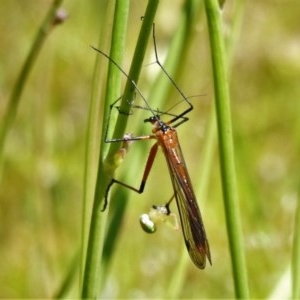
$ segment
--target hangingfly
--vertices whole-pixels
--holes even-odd
[[[132,135],[104,141],[107,142],[123,142],[154,139],[156,140],[150,151],[142,179],[140,187],[136,188],[113,178],[107,188],[103,211],[107,205],[108,193],[113,184],[117,183],[138,193],[142,193],[159,147],[162,149],[166,159],[173,186],[174,195],[166,205],[162,206],[153,206],[153,211],[151,215],[143,215],[140,220],[143,229],[148,232],[154,232],[157,219],[162,219],[171,213],[169,207],[171,201],[175,197],[180,217],[181,225],[187,250],[194,264],[200,269],[204,269],[206,264],[206,258],[211,265],[211,258],[209,246],[201,215],[185,162],[178,139],[177,133],[175,128],[189,119],[185,115],[193,109],[192,105],[179,88],[161,64],[158,59],[155,41],[154,30],[153,31],[154,46],[156,58],[156,62],[178,91],[189,106],[185,111],[178,115],[166,114],[172,116],[172,119],[167,122],[163,122],[160,118],[160,114],[152,109],[134,81],[130,79],[123,69],[105,53],[93,47],[91,47],[107,58],[126,76],[136,90],[140,95],[148,109],[153,115],[144,121],[152,124],[153,127],[151,135],[133,137]]]
[[[152,131],[153,132],[153,136],[157,141],[151,150],[150,155],[152,155],[156,153],[158,146],[160,146],[165,156],[168,166],[173,186],[175,198],[180,216],[181,224],[187,249],[192,260],[196,266],[202,269],[206,266],[206,256],[211,264],[211,259],[208,241],[200,212],[191,182],[180,146],[176,130],[174,128],[163,122],[155,115],[144,121],[152,123],[154,127]],[[167,209],[160,213],[170,214],[169,205],[168,202]]]

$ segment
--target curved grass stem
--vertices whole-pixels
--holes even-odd
[[[51,5],[48,12],[43,21],[37,33],[31,48],[22,68],[16,82],[11,95],[9,99],[7,107],[1,122],[0,133],[0,176],[1,174],[4,151],[5,141],[8,133],[13,123],[16,116],[22,94],[24,89],[30,73],[35,63],[45,41],[49,33],[54,26],[63,22],[66,16],[58,14],[58,9],[61,4],[64,0],[54,0]]]

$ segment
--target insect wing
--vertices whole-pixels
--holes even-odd
[[[191,183],[183,157],[179,144],[177,144],[177,148],[169,150],[173,152],[169,154],[168,165],[170,170],[175,196],[179,213],[186,246],[190,256],[195,265],[201,269],[204,269],[206,264],[206,256],[211,264],[210,251],[201,215]],[[180,163],[178,163],[178,158],[180,158]]]
[[[181,222],[184,237],[186,246],[190,256],[192,260],[198,268],[204,269],[206,264],[206,258],[207,256],[210,262],[210,254],[209,245],[207,240],[205,231],[204,227],[198,206],[195,199],[192,200],[187,198],[183,189],[181,185],[178,184],[178,178],[175,176],[173,176],[173,180],[175,192],[175,196],[177,204]]]

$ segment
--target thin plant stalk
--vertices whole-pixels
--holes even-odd
[[[142,21],[142,25],[135,50],[128,76],[135,84],[137,84],[141,70],[149,38],[151,34],[153,26],[155,14],[158,6],[159,0],[150,0],[147,7]],[[110,223],[107,231],[103,256],[103,268],[104,272],[107,269],[115,248],[118,232],[121,227],[121,223],[123,219],[126,208],[128,195],[126,190],[123,190],[118,193],[122,193],[122,203],[119,203],[115,208],[110,219]],[[132,82],[127,81],[121,103],[120,109],[123,113],[118,116],[113,137],[122,137],[126,128],[127,118],[126,112],[129,112],[131,108],[129,99],[134,99],[135,95],[135,90],[133,87]],[[118,167],[119,159],[116,165],[115,160],[116,154],[121,147],[117,143],[112,143],[105,159],[104,164],[109,174],[113,177],[114,170]],[[132,171],[134,170],[134,166],[132,165]],[[128,170],[127,174],[131,172]]]
[[[120,143],[111,143],[106,158],[104,159],[105,148],[103,142],[106,131],[108,119],[108,115],[111,103],[116,100],[115,95],[120,91],[115,91],[112,76],[109,71],[108,79],[112,83],[107,85],[103,123],[98,172],[96,185],[94,199],[88,244],[83,282],[82,293],[82,298],[93,298],[97,297],[101,283],[105,274],[102,273],[101,265],[103,244],[105,233],[107,214],[102,212],[104,195],[107,187],[115,170],[118,166],[121,159],[118,155],[118,151],[120,148]],[[144,56],[146,51],[147,43],[152,27],[155,14],[158,4],[158,0],[150,0],[148,4],[141,29],[128,77],[137,84]],[[119,114],[115,127],[113,137],[123,137],[126,128],[127,118],[126,111],[129,115],[130,107],[130,99],[133,99],[135,90],[131,81],[127,81],[120,108],[123,114]],[[124,21],[124,6],[126,1],[118,0],[116,4],[114,24],[111,49],[111,55],[115,46],[116,51],[120,51],[114,42],[114,37],[120,34],[115,32],[123,29],[124,22],[119,24],[120,20]],[[110,70],[114,69],[121,77],[121,72],[110,62]],[[111,94],[114,98],[112,102]],[[111,57],[115,60],[114,56]]]
[[[157,0],[150,0],[146,9],[137,43],[128,76],[131,81],[127,81],[121,103],[120,110],[123,114],[119,114],[116,124],[113,136],[116,137],[122,137],[125,131],[127,120],[126,112],[129,114],[131,107],[129,99],[134,99],[135,95],[135,89],[133,89],[132,81],[137,85],[149,39],[152,31],[155,15],[159,1]],[[125,190],[122,199],[122,204],[116,206],[111,218],[111,222],[107,231],[108,236],[106,235],[107,244],[105,246],[105,250],[103,264],[103,270],[107,267],[114,251],[115,241],[118,236],[118,232],[125,212],[127,200],[127,193]],[[109,150],[104,163],[109,175],[114,176],[110,172],[115,170],[118,166],[120,161],[119,159],[115,159],[118,155],[120,147],[117,143],[112,143]],[[115,233],[111,235],[112,231]],[[132,167],[134,169],[133,164]],[[123,160],[123,153],[122,158]]]
[[[199,186],[195,193],[205,199],[207,194],[207,190],[209,185],[209,179],[213,164],[213,160],[215,151],[217,130],[216,127],[215,108],[213,105],[208,121],[206,135],[205,133],[206,138],[203,144],[204,146],[201,159],[199,163],[200,169],[200,177],[198,178]],[[180,294],[184,285],[184,278],[188,269],[189,259],[188,255],[185,253],[185,249],[183,246],[183,252],[179,259],[178,266],[172,274],[166,294],[169,298],[176,298],[180,297]],[[241,21],[243,14],[243,7],[244,1],[241,0],[235,3],[233,9],[234,12],[230,29],[230,35],[226,41],[227,64],[230,68],[232,58],[236,44],[237,38],[239,34],[241,25]],[[205,222],[205,215],[204,220]]]
[[[100,290],[101,268],[101,263],[103,240],[107,214],[100,212],[101,208],[102,198],[101,194],[104,195],[105,185],[109,183],[107,177],[103,182],[103,167],[101,151],[103,151],[102,138],[100,140],[100,155],[98,169],[98,173],[96,181],[96,189],[94,193],[93,206],[88,239],[87,252],[85,256],[85,263],[82,286],[82,298],[96,298]],[[110,56],[116,61],[120,62],[123,56],[125,45],[125,40],[129,8],[129,1],[117,1],[115,3],[113,28],[112,29],[111,45]],[[103,113],[105,120],[109,109],[110,97],[114,97],[120,90],[121,75],[114,67],[110,65],[108,71],[108,76],[105,99],[102,103]],[[95,108],[100,107],[99,101],[101,101],[99,93],[95,92],[95,85],[101,85],[100,78],[100,73],[96,71],[99,67],[99,54],[97,53],[97,59],[93,82],[94,87],[91,101],[89,137],[94,138],[92,132],[98,128],[97,117],[101,116],[95,112]],[[85,196],[84,203],[85,209],[84,213],[87,213],[86,207],[88,199]],[[86,157],[86,163],[89,162],[90,157]],[[88,148],[87,150],[88,154],[92,155]],[[87,145],[91,142],[87,139]],[[99,181],[102,182],[99,186]],[[84,221],[84,226],[87,224]]]
[[[205,0],[205,5],[211,48],[211,55],[213,71],[215,95],[216,110],[220,157],[223,195],[228,236],[232,263],[233,276],[236,298],[249,298],[249,293],[246,262],[244,251],[241,218],[240,218],[236,177],[234,157],[234,153],[230,107],[230,100],[228,82],[228,70],[221,24],[221,11],[217,0]]]
[[[91,97],[88,117],[88,125],[86,137],[86,145],[84,169],[83,192],[82,226],[81,243],[80,283],[80,289],[82,286],[83,275],[85,263],[88,237],[93,201],[98,165],[97,165],[99,157],[99,128],[101,125],[101,118],[104,114],[105,102],[101,100],[103,99],[105,82],[104,77],[103,66],[103,59],[100,55],[96,55],[96,59],[94,68],[94,72],[92,80]],[[115,5],[115,3],[111,1],[106,1],[102,7],[104,18],[100,18],[100,30],[98,47],[100,48],[106,49],[106,40],[108,40],[106,34],[108,32],[106,24],[110,23]],[[124,50],[124,38],[117,40],[116,46],[118,47],[120,54],[114,58],[117,61],[121,61],[123,54],[121,50]],[[114,81],[116,93],[120,89],[120,74],[116,73],[109,77],[112,78],[114,77],[119,78],[119,82],[117,85],[117,80]],[[126,27],[127,22],[123,21],[121,27],[124,31],[122,36],[125,37]],[[128,13],[122,15],[126,17]],[[117,32],[115,29],[115,33],[117,36]]]
[[[292,259],[292,265],[291,269],[292,273],[292,299],[299,299],[300,297],[300,254],[299,256],[300,250],[300,202],[298,197],[298,199],[296,213],[295,219],[294,232],[293,250]]]
[[[54,0],[51,5],[48,12],[45,17],[37,33],[31,48],[23,66],[18,77],[8,102],[8,105],[2,119],[0,130],[0,176],[1,178],[4,151],[5,141],[8,133],[15,119],[23,91],[28,80],[29,75],[35,63],[45,41],[47,37],[55,25],[62,23],[66,19],[66,14],[58,11],[59,7],[64,0]]]
[[[79,268],[78,261],[78,252],[76,252],[76,253],[72,259],[71,261],[68,269],[64,275],[64,277],[60,283],[60,285],[58,289],[52,298],[55,299],[64,299],[68,294],[68,293],[71,289],[75,280],[76,276],[78,273],[78,266]]]

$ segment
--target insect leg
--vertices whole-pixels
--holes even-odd
[[[152,147],[149,154],[144,172],[141,183],[139,188],[136,188],[132,186],[113,178],[109,184],[108,185],[105,194],[104,200],[104,204],[102,210],[104,212],[106,208],[108,203],[108,195],[109,191],[114,183],[116,183],[127,188],[140,194],[143,193],[147,179],[153,165],[154,160],[157,153],[158,147],[158,143],[155,143]]]

